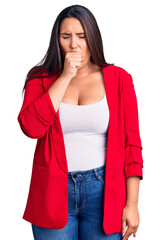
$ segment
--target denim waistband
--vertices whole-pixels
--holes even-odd
[[[78,178],[83,178],[94,177],[92,176],[97,175],[101,173],[104,173],[105,169],[105,165],[102,166],[97,168],[96,168],[88,170],[82,171],[83,170],[77,171],[68,172],[68,177],[71,178],[71,177]]]

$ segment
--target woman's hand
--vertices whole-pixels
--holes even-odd
[[[81,54],[80,54],[76,52],[68,52],[67,54],[66,52],[64,63],[64,68],[62,74],[63,75],[70,78],[71,79],[75,77],[79,66],[81,65],[82,61],[84,61],[85,57],[82,57]]]
[[[123,234],[125,233],[125,234],[122,239],[123,240],[127,240],[133,232],[133,235],[135,238],[137,230],[139,226],[140,221],[138,208],[137,204],[132,204],[130,205],[125,205],[124,210],[123,208],[122,221],[122,230]],[[126,229],[126,225],[128,225],[127,231]],[[126,231],[126,234],[125,232]]]

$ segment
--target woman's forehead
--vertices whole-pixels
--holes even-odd
[[[60,32],[70,32],[68,33],[72,32],[79,33],[84,33],[84,30],[80,21],[78,20],[80,19],[74,18],[65,18],[62,22],[60,26]]]

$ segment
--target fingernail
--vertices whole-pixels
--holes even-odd
[[[125,233],[122,231],[121,234],[122,235]]]
[[[136,235],[133,236],[136,237]]]

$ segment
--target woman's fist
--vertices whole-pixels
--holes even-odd
[[[79,67],[80,66],[81,66],[83,60],[84,62],[85,57],[81,56],[82,55],[76,52],[69,52],[67,53],[66,53],[64,61],[64,65],[63,72],[62,71],[63,76],[67,77],[72,79],[73,78],[76,76],[77,71]]]

